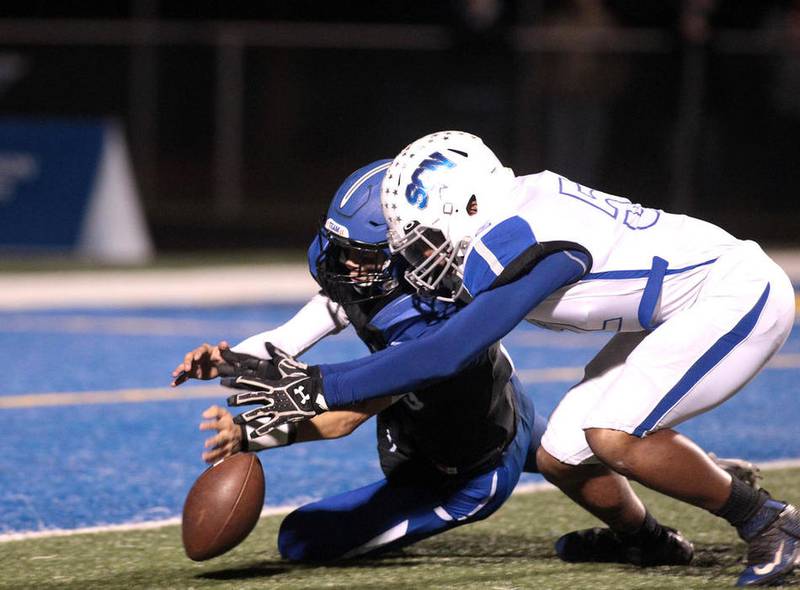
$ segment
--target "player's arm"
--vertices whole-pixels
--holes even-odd
[[[502,278],[509,281],[489,286],[489,290],[477,293],[475,299],[446,322],[440,330],[351,362],[330,365],[308,366],[273,348],[271,354],[280,358],[279,367],[285,366],[280,379],[256,377],[245,375],[224,378],[221,384],[241,391],[228,398],[228,406],[257,405],[236,417],[236,422],[253,425],[264,433],[288,423],[304,421],[329,410],[350,406],[358,402],[418,389],[457,373],[490,345],[506,335],[552,292],[581,278],[590,266],[589,256],[579,251],[563,250],[545,256],[529,269],[520,268],[517,276]]]
[[[234,346],[232,350],[238,353],[247,354],[264,359],[268,358],[264,344],[268,341],[291,356],[299,356],[325,337],[342,331],[349,323],[343,308],[325,295],[317,294],[289,320],[277,328],[251,336]]]
[[[421,388],[433,382],[457,373],[482,351],[503,337],[525,318],[529,312],[553,292],[579,279],[586,271],[585,254],[575,251],[560,251],[545,257],[531,269],[511,282],[481,293],[468,305],[445,323],[440,330],[422,338],[375,353],[371,356],[344,363],[319,366],[322,394],[329,409],[350,405],[359,401]]]
[[[202,459],[208,463],[213,463],[232,454],[242,451],[258,451],[303,442],[340,438],[350,434],[371,417],[392,404],[392,398],[381,398],[364,402],[347,409],[334,411],[319,415],[308,421],[284,424],[263,436],[251,439],[253,428],[245,425],[234,424],[232,415],[227,409],[214,405],[205,410],[201,416],[205,419],[200,425],[201,431],[216,431],[205,441]]]
[[[294,423],[297,428],[295,442],[307,442],[326,439],[334,439],[348,436],[371,417],[383,410],[393,403],[393,398],[387,397],[365,401],[346,409],[342,409],[321,414],[308,421]]]
[[[262,359],[269,359],[264,344],[269,341],[293,356],[301,354],[325,337],[339,332],[347,326],[348,321],[342,308],[320,293],[314,297],[289,320],[277,328],[251,336],[230,349],[235,353]],[[215,345],[204,343],[186,354],[183,361],[172,372],[173,380],[172,385],[177,386],[189,378],[208,380],[219,376],[219,366],[226,361],[222,356],[222,350],[229,348],[228,343],[223,341]]]

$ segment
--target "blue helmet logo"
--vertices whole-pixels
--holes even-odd
[[[431,171],[441,167],[450,168],[454,167],[455,163],[448,159],[439,152],[435,152],[421,162],[420,166],[416,169],[412,175],[411,183],[408,184],[406,190],[406,198],[409,203],[421,209],[426,208],[428,201],[428,196],[420,177],[425,170]]]

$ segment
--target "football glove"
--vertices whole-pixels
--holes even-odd
[[[297,427],[295,423],[289,422],[270,429],[263,436],[256,433],[261,431],[262,424],[258,418],[247,424],[243,424],[239,425],[242,434],[241,443],[241,450],[245,452],[253,451],[257,451],[290,445],[294,443],[297,435]]]
[[[220,353],[224,361],[218,368],[221,377],[253,377],[265,380],[277,380],[283,378],[291,372],[280,368],[277,363],[284,358],[297,362],[283,353],[282,359],[269,358],[265,359],[247,354],[235,352],[230,349],[222,349]],[[271,344],[266,342],[265,347],[270,351]]]
[[[234,407],[259,403],[259,407],[243,412],[234,418],[235,423],[253,427],[249,437],[256,438],[283,424],[305,420],[327,410],[322,391],[322,383],[318,368],[296,360],[268,342],[266,347],[279,374],[279,379],[267,379],[251,374],[244,374],[223,378],[221,384],[231,388],[247,390],[230,396],[227,401],[228,405]]]

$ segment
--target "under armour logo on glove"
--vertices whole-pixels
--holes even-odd
[[[221,380],[222,385],[233,388],[246,390],[230,396],[227,401],[229,406],[259,404],[259,407],[246,411],[234,418],[235,423],[255,427],[254,436],[260,436],[279,425],[308,419],[326,410],[322,393],[321,379],[317,367],[310,367],[287,356],[280,360],[291,359],[294,363],[294,372],[275,380],[262,379],[250,376],[227,377]],[[305,370],[300,370],[300,364]]]
[[[302,404],[307,404],[310,399],[310,396],[303,393],[304,389],[304,386],[300,386],[296,388],[295,387],[294,393],[300,397],[300,400]]]

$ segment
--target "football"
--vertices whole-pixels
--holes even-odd
[[[237,453],[214,464],[200,475],[188,493],[183,509],[182,522],[182,539],[186,554],[191,559],[197,561],[207,560],[225,553],[243,541],[257,524],[264,503],[265,485],[262,465],[254,453]]]

